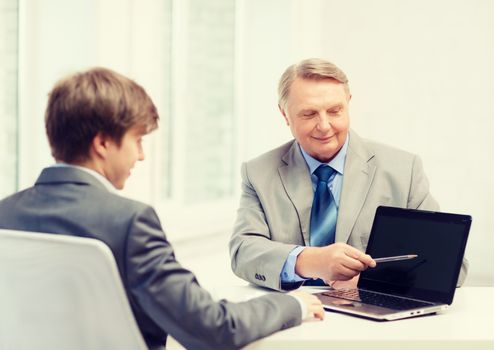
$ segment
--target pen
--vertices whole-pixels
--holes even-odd
[[[419,255],[413,254],[411,254],[409,255],[392,256],[388,257],[376,258],[373,260],[377,263],[389,262],[393,261],[406,260],[413,259],[417,257]]]

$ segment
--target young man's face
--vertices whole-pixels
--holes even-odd
[[[331,79],[319,80],[296,79],[291,85],[289,95],[285,106],[279,107],[294,137],[305,151],[310,155],[322,162],[328,162],[336,155],[345,143],[349,127],[349,108],[348,104],[350,97],[343,84]]]
[[[120,146],[115,142],[111,140],[108,141],[108,151],[105,164],[104,165],[104,176],[113,184],[115,188],[119,189],[123,188],[127,179],[131,175],[131,170],[137,161],[142,161],[144,158],[144,154],[142,146],[142,138],[144,135],[141,128],[133,127],[126,132],[123,137]]]

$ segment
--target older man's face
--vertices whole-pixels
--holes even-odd
[[[349,125],[349,108],[348,104],[351,96],[345,91],[344,85],[333,79],[316,80],[296,79],[291,85],[289,95],[285,106],[279,107],[294,137],[305,151],[310,155],[322,162],[328,162],[337,154],[344,144],[348,133]]]

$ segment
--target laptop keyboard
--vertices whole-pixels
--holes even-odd
[[[434,305],[430,303],[417,301],[373,292],[363,290],[351,289],[342,289],[338,290],[330,290],[321,294],[328,296],[360,302],[367,304],[384,307],[396,310],[404,310],[425,307]]]

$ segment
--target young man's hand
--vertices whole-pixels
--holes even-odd
[[[293,291],[288,294],[294,297],[300,301],[305,306],[304,311],[306,312],[302,316],[302,320],[313,317],[320,320],[324,319],[325,312],[322,303],[319,298],[309,293],[301,291]]]

